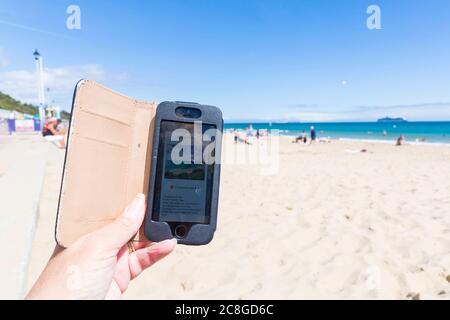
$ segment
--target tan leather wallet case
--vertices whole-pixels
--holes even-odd
[[[74,96],[67,148],[59,200],[55,232],[56,241],[60,246],[67,247],[84,235],[100,228],[117,217],[139,192],[147,194],[153,132],[156,103],[138,101],[114,92],[92,81],[82,80],[77,85]],[[142,230],[136,237],[136,240],[145,240]]]

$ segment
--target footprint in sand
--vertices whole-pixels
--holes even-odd
[[[259,282],[258,282],[256,286],[253,288],[252,293],[254,293],[261,290],[263,288],[263,284]]]
[[[420,293],[416,293],[412,292],[410,293],[405,297],[412,300],[420,300]]]
[[[184,281],[180,283],[181,288],[182,286],[183,291],[190,291],[192,290],[194,286],[192,282],[190,281]]]

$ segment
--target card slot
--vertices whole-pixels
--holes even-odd
[[[85,81],[80,84],[80,88],[78,89],[80,93],[76,98],[77,98],[76,102],[79,109],[85,111],[122,123],[129,125],[133,122],[133,111],[135,102],[134,100],[114,92],[102,86],[90,81]]]
[[[78,137],[82,139],[90,141],[99,143],[108,145],[125,149],[129,149],[127,145],[123,145],[113,142],[95,138],[86,136],[79,134],[78,133]]]
[[[86,108],[82,108],[80,111],[84,113],[86,113],[96,117],[99,117],[103,119],[119,123],[120,124],[127,126],[130,126],[130,123],[126,122],[122,120],[117,119],[107,115],[108,114],[103,114],[90,110]]]
[[[81,137],[95,141],[109,144],[126,148],[129,146],[132,135],[132,127],[126,124],[113,120],[104,117],[99,115],[94,115],[91,113],[83,110],[78,113],[76,119],[73,124],[73,135]]]
[[[98,229],[104,225],[106,221],[110,221],[119,215],[121,210],[126,206],[126,189],[127,173],[128,151],[122,147],[106,143],[99,143],[90,139],[82,139],[78,136],[72,136],[70,161],[66,164],[66,173],[62,195],[63,215],[64,219],[59,221],[57,232],[59,239],[63,239],[64,244],[72,243],[81,236]],[[73,226],[77,226],[74,230]]]

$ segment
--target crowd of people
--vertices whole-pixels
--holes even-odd
[[[258,129],[254,130],[251,126],[242,130],[232,129],[230,131],[234,136],[234,143],[243,143],[251,146],[254,142],[259,140],[260,138],[269,136],[269,131],[266,129]],[[315,127],[311,125],[309,133],[309,136],[305,129],[302,131],[300,135],[294,138],[293,143],[312,144],[316,142],[331,143],[331,137],[319,137]],[[403,134],[396,139],[396,146],[401,146],[405,144],[405,138]],[[385,135],[385,132],[382,133]]]
[[[329,143],[331,142],[331,138],[327,137],[321,137],[319,138],[316,132],[316,130],[314,126],[310,126],[310,131],[309,138],[305,130],[304,129],[300,135],[301,136],[296,137],[293,143],[297,143],[310,144],[317,142]]]
[[[253,144],[252,140],[256,139],[257,142],[260,138],[268,137],[270,132],[266,129],[257,129],[255,130],[250,127],[248,128],[243,129],[245,130],[238,130],[232,129],[231,132],[233,133],[234,137],[234,141],[236,144],[239,143],[243,143],[248,145],[252,145]]]
[[[309,140],[307,134],[305,130],[302,131],[301,135],[295,138],[294,143],[300,143],[307,144],[309,141],[309,143],[313,143],[317,140],[317,136],[316,131],[314,126],[311,126]]]
[[[251,126],[242,130],[231,129],[231,132],[234,136],[234,141],[237,145],[237,143],[243,143],[248,145],[252,145],[255,139],[257,141],[262,138],[269,136],[269,131],[266,129],[258,129],[254,130]],[[331,142],[330,138],[318,138],[316,131],[314,126],[311,126],[310,131],[309,138],[305,130],[302,131],[301,135],[295,138],[294,143],[304,143],[304,144],[317,142]]]

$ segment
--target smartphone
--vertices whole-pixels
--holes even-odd
[[[217,107],[187,102],[163,102],[157,107],[153,140],[147,211],[144,229],[146,237],[150,240],[157,242],[168,239],[176,238],[178,243],[188,245],[206,245],[212,240],[216,229],[220,179],[220,164],[222,141],[223,123],[222,112]]]

